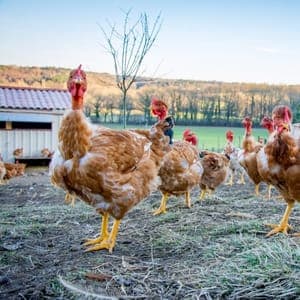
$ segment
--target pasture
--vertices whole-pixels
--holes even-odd
[[[72,207],[64,203],[64,193],[50,185],[47,169],[28,169],[25,176],[13,178],[7,185],[0,186],[0,198],[1,206],[0,217],[1,231],[0,252],[0,299],[300,299],[300,238],[280,234],[267,239],[265,235],[269,230],[264,223],[278,223],[285,209],[285,204],[274,191],[271,200],[266,200],[267,186],[261,185],[261,197],[254,196],[254,185],[246,179],[246,185],[221,186],[216,193],[203,201],[199,201],[199,190],[195,189],[192,194],[192,209],[185,208],[183,198],[170,197],[167,214],[157,216],[152,215],[153,210],[159,206],[161,196],[157,191],[135,207],[122,221],[115,249],[111,255],[107,251],[85,252],[82,246],[83,238],[96,236],[99,230],[100,218],[91,207],[79,201]],[[300,205],[296,205],[289,220],[293,228],[292,233],[300,231]]]

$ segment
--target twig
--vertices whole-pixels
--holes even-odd
[[[66,288],[76,293],[82,294],[88,297],[89,296],[94,297],[99,299],[108,300],[116,300],[119,298],[113,297],[105,296],[93,293],[88,292],[81,289],[66,281],[60,276],[59,275],[59,280],[62,285]]]

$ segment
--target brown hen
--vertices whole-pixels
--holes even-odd
[[[252,134],[252,121],[249,117],[245,117],[242,123],[245,129],[245,135],[243,139],[242,145],[242,149],[239,153],[238,161],[241,165],[246,171],[249,177],[255,185],[255,193],[258,197],[259,193],[259,184],[263,181],[258,171],[256,156],[258,152],[263,146],[261,143],[256,142]]]
[[[4,178],[6,174],[6,169],[4,164],[2,160],[0,160],[0,183],[1,185],[4,184]]]
[[[288,223],[289,216],[296,202],[300,202],[300,154],[296,139],[291,135],[290,128],[291,130],[292,113],[289,107],[282,105],[278,105],[273,110],[272,115],[275,131],[269,138],[267,143],[259,153],[258,158],[258,163],[264,180],[276,188],[287,203],[287,207],[280,223],[275,225],[271,224],[272,230],[266,235],[269,236],[281,232],[286,234],[291,227]]]
[[[102,224],[99,237],[85,242],[84,246],[90,246],[86,251],[94,251],[102,249],[113,250],[121,220],[131,208],[148,196],[156,189],[160,183],[158,172],[162,159],[169,149],[168,139],[163,132],[168,125],[164,120],[157,122],[147,133],[147,137],[137,132],[126,130],[113,130],[105,128],[93,130],[83,113],[83,99],[87,84],[85,73],[79,68],[71,72],[68,82],[68,88],[72,96],[72,109],[63,117],[59,131],[59,150],[55,152],[50,165],[51,182],[71,194],[74,195],[95,208],[98,213],[102,215]],[[108,231],[110,215],[114,218],[112,229]]]
[[[212,192],[227,179],[230,171],[229,170],[230,161],[228,156],[219,153],[207,151],[202,151],[200,155],[204,157],[201,159],[201,163],[204,170],[200,182],[201,193],[200,194],[200,200],[204,200],[206,193],[210,193]]]
[[[166,206],[169,195],[185,195],[185,204],[189,209],[191,206],[191,202],[190,193],[193,187],[198,185],[202,175],[203,171],[199,157],[199,153],[195,145],[197,142],[197,138],[194,133],[185,131],[183,137],[185,141],[178,141],[173,144],[172,150],[164,156],[159,172],[159,175],[162,181],[161,185],[159,186],[162,196],[160,207],[154,212],[154,216],[162,213],[166,213]]]

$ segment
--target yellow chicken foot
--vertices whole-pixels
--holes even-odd
[[[241,176],[238,182],[238,183],[243,184],[245,184],[244,174],[241,174]]]
[[[67,204],[71,204],[72,207],[76,206],[75,205],[76,196],[68,192],[67,192],[65,196],[65,203]]]
[[[208,190],[205,189],[201,190],[201,191],[199,199],[202,201],[203,201],[207,192],[207,191]]]
[[[115,245],[119,227],[121,221],[119,220],[115,220],[110,234],[109,237],[104,239],[99,243],[94,244],[93,246],[88,248],[85,252],[96,251],[104,249],[107,249],[111,254]]]
[[[152,213],[154,214],[152,215],[158,215],[162,213],[166,213],[166,206],[168,198],[168,194],[166,193],[167,194],[163,194],[161,201],[160,207]]]
[[[191,203],[190,192],[188,191],[186,192],[185,193],[185,203],[188,208],[191,208]]]
[[[288,223],[288,221],[289,217],[294,205],[294,203],[288,203],[287,207],[283,216],[279,224],[278,225],[274,224],[265,224],[273,228],[266,236],[268,237],[278,233],[281,232],[285,234],[287,234],[289,229],[291,229],[291,227]]]
[[[108,239],[109,238],[108,225],[109,219],[109,215],[110,214],[106,213],[102,216],[102,223],[100,231],[100,235],[98,238],[92,239],[87,239],[85,243],[82,245],[86,246],[91,245],[98,244],[103,241]]]

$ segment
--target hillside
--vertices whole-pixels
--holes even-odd
[[[66,88],[66,83],[70,70],[65,68],[47,67],[23,67],[12,65],[0,65],[0,85],[9,86],[13,86],[45,88],[57,88],[62,89]],[[218,92],[232,90],[249,91],[253,92],[262,90],[279,89],[286,89],[300,93],[300,85],[272,85],[257,83],[220,82],[216,81],[196,81],[192,80],[149,78],[138,78],[136,85],[132,87],[138,89],[147,86],[152,86],[169,88],[174,86],[179,87],[183,87],[197,90],[201,88],[204,90],[220,90]],[[100,87],[106,89],[118,90],[117,89],[115,82],[114,74],[90,72],[87,72],[89,85],[89,89],[93,90]]]
[[[66,89],[66,83],[70,70],[65,68],[43,67],[28,67],[10,66],[0,65],[0,85],[11,86],[32,87],[36,87]],[[115,84],[113,75],[105,73],[101,73],[87,72],[88,74],[89,82],[90,86],[97,85],[104,87],[113,87]]]
[[[257,125],[264,115],[269,115],[276,104],[287,104],[292,108],[294,115],[294,121],[300,121],[300,85],[274,85],[251,83],[204,81],[199,81],[176,79],[146,78],[138,78],[129,91],[127,103],[127,114],[128,122],[143,122],[150,117],[149,107],[151,97],[155,96],[165,100],[169,106],[171,114],[175,116],[177,124],[186,125],[239,126],[242,118],[246,115],[251,115]],[[121,122],[121,112],[123,105],[121,101],[121,92],[116,86],[114,74],[87,72],[88,82],[88,89],[86,97],[86,114],[95,116],[99,121]],[[16,86],[65,89],[70,69],[50,67],[25,67],[0,65],[0,85],[9,86]]]

